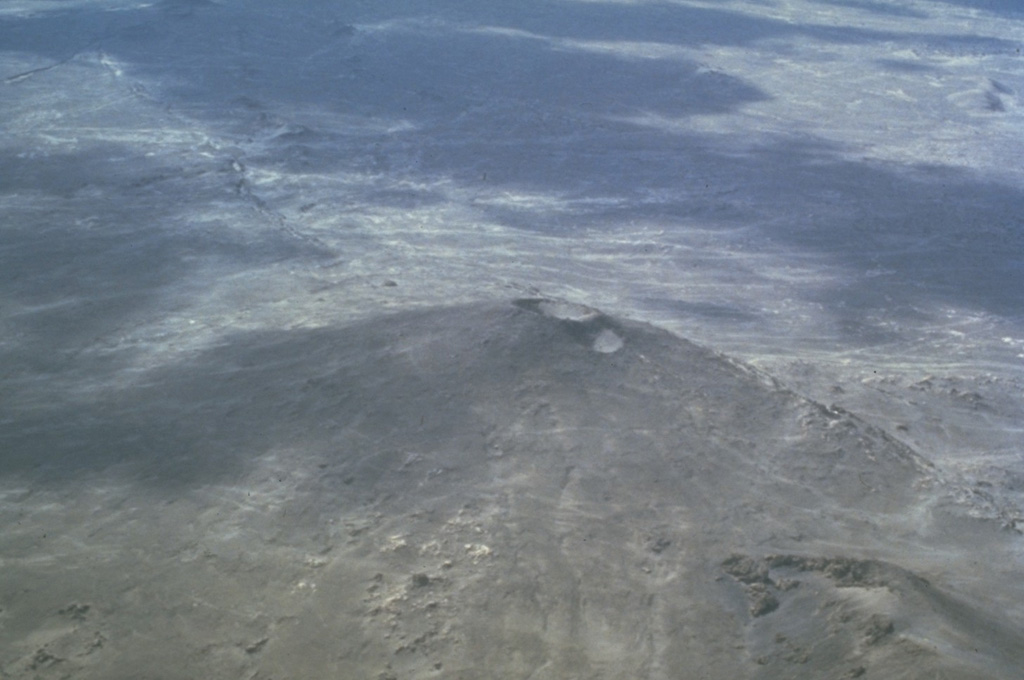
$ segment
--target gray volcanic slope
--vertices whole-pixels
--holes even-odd
[[[241,335],[182,364],[96,388],[88,399],[34,406],[7,418],[4,511],[10,527],[2,541],[0,677],[9,678],[622,678],[867,678],[1018,678],[1024,655],[1019,617],[998,605],[1013,595],[1016,567],[994,569],[1017,535],[992,521],[971,518],[952,484],[918,454],[848,413],[808,401],[749,368],[663,331],[562,301],[530,299],[394,315],[342,328]]]

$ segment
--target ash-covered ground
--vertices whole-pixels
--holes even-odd
[[[1024,664],[1024,460],[1024,173],[1024,13],[1008,0],[541,1],[479,2],[8,0],[0,8],[0,678],[823,678],[1015,678]]]

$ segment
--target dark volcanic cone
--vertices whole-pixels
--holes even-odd
[[[19,544],[8,581],[61,583],[46,596],[6,592],[7,612],[41,611],[24,624],[0,666],[9,677],[55,677],[74,668],[74,677],[445,678],[705,678],[1017,678],[1024,663],[1024,637],[1007,618],[926,573],[937,545],[952,551],[968,520],[938,509],[944,484],[926,460],[846,412],[807,401],[748,367],[660,330],[561,301],[533,299],[396,315],[340,329],[247,334],[102,399],[66,423],[57,440],[18,439],[27,459],[74,472],[77,479],[120,480],[105,502],[64,529],[80,546],[75,569],[59,559],[31,561],[44,548]],[[83,612],[78,623],[39,642],[57,611]],[[87,505],[64,480],[51,484],[71,504]],[[976,532],[998,535],[979,521]]]

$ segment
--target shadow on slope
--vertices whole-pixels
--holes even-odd
[[[807,402],[750,369],[648,325],[615,320],[587,308],[567,303],[525,300],[512,305],[488,305],[404,313],[342,328],[237,334],[205,352],[168,366],[139,373],[134,384],[37,411],[40,420],[7,428],[7,474],[40,468],[39,481],[69,479],[119,463],[130,477],[168,488],[208,483],[237,472],[267,452],[283,446],[326,460],[338,475],[369,462],[371,476],[394,470],[412,452],[423,457],[422,467],[482,472],[515,450],[541,443],[596,468],[623,465],[646,477],[655,461],[685,479],[702,475],[739,475],[752,484],[782,484],[788,497],[813,507],[826,500],[880,507],[867,497],[878,492],[895,508],[906,501],[911,481],[930,467],[901,445],[844,413]],[[352,487],[372,490],[372,479]]]
[[[74,531],[103,546],[98,558],[86,552],[77,560],[108,560],[89,577],[90,594],[114,592],[74,637],[124,626],[144,608],[143,630],[174,620],[149,656],[128,650],[133,639],[108,635],[100,651],[45,666],[63,647],[19,639],[6,669],[16,677],[74,668],[84,677],[120,677],[128,660],[136,673],[172,653],[186,660],[174,678],[215,663],[228,678],[253,669],[317,678],[344,670],[415,677],[443,669],[470,678],[604,672],[609,677],[635,677],[651,667],[692,669],[713,680],[777,671],[899,679],[970,668],[965,677],[1013,678],[1004,662],[1020,660],[1019,636],[1002,621],[933,588],[917,576],[873,559],[835,556],[837,550],[919,562],[924,532],[945,549],[961,540],[940,518],[927,519],[928,506],[942,490],[934,470],[907,448],[844,411],[804,400],[741,364],[660,330],[556,299],[523,300],[403,313],[337,329],[242,334],[193,358],[143,375],[137,385],[3,428],[4,475],[28,478],[35,489],[129,488],[127,500],[91,508]],[[42,559],[50,540],[32,535],[6,550],[12,579],[49,578],[65,591],[64,562]],[[34,590],[6,594],[7,609],[47,622]],[[109,565],[124,555],[133,581],[126,597],[123,572]],[[980,631],[976,652],[966,655],[948,644],[972,644]]]

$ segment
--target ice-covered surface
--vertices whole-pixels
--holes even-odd
[[[183,456],[209,438],[252,448],[260,471],[291,459],[238,433],[261,428],[288,382],[242,386],[231,423],[218,426],[186,402],[203,389],[162,389],[175,371],[208,370],[209,357],[274,333],[330,332],[415,309],[543,295],[570,301],[552,313],[566,323],[585,323],[589,306],[616,317],[644,320],[755,365],[803,395],[856,413],[929,460],[965,512],[1006,529],[1005,555],[1014,554],[1024,486],[1024,56],[1024,11],[1010,0],[541,1],[493,2],[166,0],[159,2],[6,0],[0,7],[0,463],[3,523],[2,569],[57,568],[81,549],[139,551],[153,581],[166,565],[144,540],[162,520],[228,532],[245,525],[251,470],[230,483],[219,473],[174,511],[156,512],[134,472],[83,488],[68,471],[97,471],[141,457]],[[0,674],[63,673],[73,655],[103,648],[118,620],[69,643],[55,622],[88,615],[65,602],[39,608],[39,622],[15,622],[4,612],[36,607],[3,578]],[[299,478],[291,485],[262,488],[253,526],[284,521],[267,509],[304,496]],[[954,546],[942,581],[980,594],[964,545]],[[611,326],[589,340],[597,353],[618,362],[629,341]],[[985,577],[1020,577],[1019,560],[1009,559]],[[262,633],[242,650],[248,663],[263,650]],[[95,553],[78,584],[103,567]],[[235,506],[227,526],[212,514]],[[43,492],[42,478],[66,479]]]

